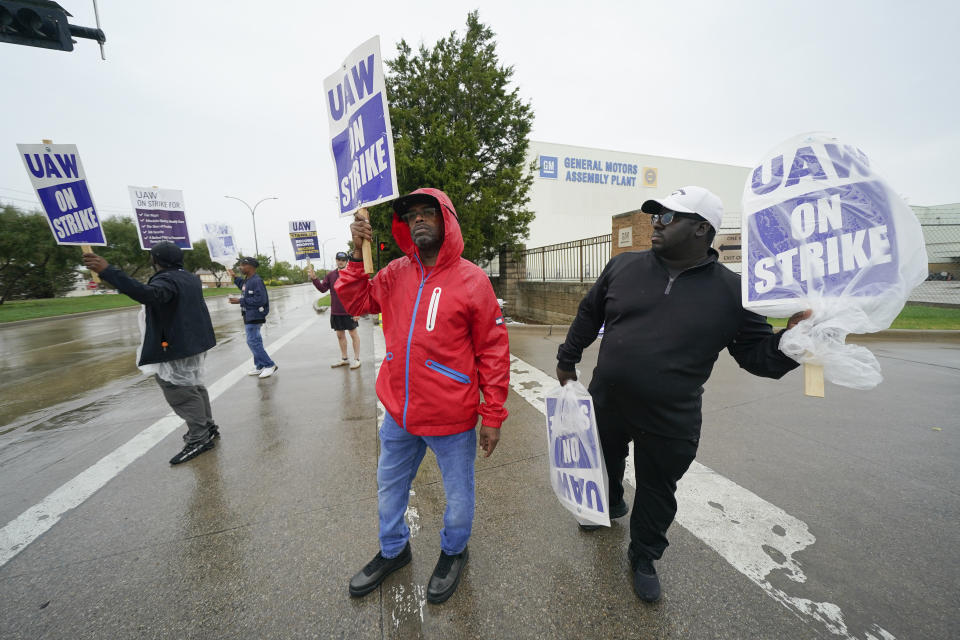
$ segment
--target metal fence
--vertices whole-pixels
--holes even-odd
[[[500,276],[500,259],[498,255],[489,261],[485,261],[479,260],[475,262],[489,277],[496,278]]]
[[[525,280],[581,282],[592,282],[597,278],[610,259],[611,245],[611,233],[601,236],[525,250],[518,254],[520,267],[519,271],[521,279]]]

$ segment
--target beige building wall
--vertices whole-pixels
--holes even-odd
[[[742,191],[750,169],[745,167],[643,154],[596,149],[538,141],[532,141],[528,153],[528,166],[535,166],[530,205],[537,216],[531,224],[526,246],[531,248],[611,233],[611,217],[618,214],[638,210],[645,199],[666,195],[678,188],[689,185],[699,185],[711,190],[721,198],[725,210],[724,227],[739,228]],[[577,181],[585,178],[600,180],[596,182]]]

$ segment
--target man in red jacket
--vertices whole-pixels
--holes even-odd
[[[476,423],[481,416],[479,442],[488,457],[499,442],[499,429],[508,414],[503,405],[508,392],[510,359],[507,331],[493,290],[484,271],[460,256],[464,246],[456,212],[448,196],[438,189],[420,189],[395,201],[392,228],[394,238],[406,256],[392,261],[371,280],[364,272],[360,250],[363,240],[372,240],[372,229],[361,213],[351,227],[355,249],[352,259],[335,284],[335,290],[351,316],[382,312],[387,352],[377,380],[377,395],[387,411],[380,430],[381,450],[377,468],[380,552],[350,580],[350,595],[361,596],[373,591],[389,574],[410,562],[409,529],[404,521],[411,485],[428,446],[434,452],[442,475],[447,502],[441,534],[441,554],[428,585],[427,600],[441,604],[455,592],[468,557],[467,547],[474,516],[474,462],[477,444]]]

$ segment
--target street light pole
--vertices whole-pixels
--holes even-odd
[[[279,198],[275,197],[270,197],[264,198],[259,201],[251,208],[247,202],[239,198],[233,196],[225,195],[225,198],[238,200],[244,204],[250,211],[253,221],[253,226],[255,245],[255,255],[259,255],[258,241],[256,229],[255,214],[256,208],[263,202],[267,200],[275,200]]]

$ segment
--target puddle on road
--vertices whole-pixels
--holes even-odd
[[[41,416],[42,412],[63,403],[76,400],[86,394],[102,388],[107,384],[138,374],[131,353],[127,350],[97,356],[91,354],[90,359],[57,367],[26,379],[10,381],[4,385],[0,397],[0,426],[22,425]]]
[[[121,401],[121,393],[116,395],[87,404],[77,408],[62,412],[29,428],[29,432],[54,430],[66,426],[80,426],[98,417],[106,409],[119,405]]]

